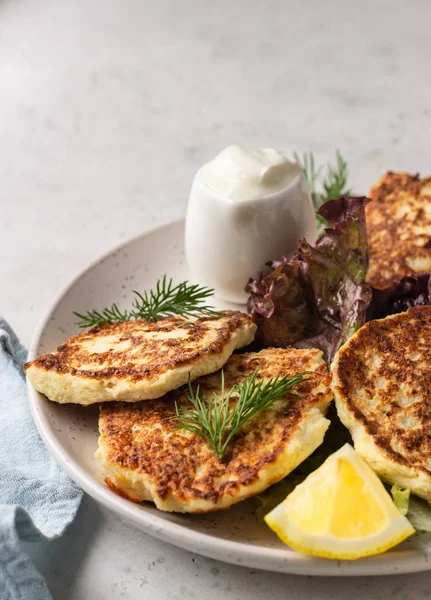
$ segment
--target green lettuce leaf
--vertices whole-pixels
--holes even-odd
[[[424,500],[414,495],[412,495],[409,489],[403,488],[399,485],[395,483],[390,490],[394,502],[401,514],[407,517],[410,522],[417,532],[431,532],[431,506]]]
[[[399,484],[394,484],[390,490],[394,502],[401,514],[407,517],[414,528],[419,532],[431,532],[431,506],[424,500],[411,494],[410,490],[406,488],[402,488]]]
[[[408,519],[417,532],[431,532],[431,507],[426,501],[419,498],[415,496],[410,496],[409,509],[407,515]]]
[[[391,493],[393,500],[399,511],[402,515],[406,516],[409,510],[410,493],[409,489],[402,488],[399,484],[395,483],[391,489]]]

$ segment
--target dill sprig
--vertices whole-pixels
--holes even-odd
[[[347,195],[351,193],[347,186],[348,178],[348,164],[337,149],[335,166],[330,163],[316,167],[314,155],[311,151],[303,153],[302,158],[295,152],[295,158],[300,165],[305,179],[309,187],[312,200],[315,212],[326,202]],[[322,233],[324,228],[328,226],[326,220],[319,215],[316,215],[319,234]],[[318,191],[318,186],[320,182],[321,191]]]
[[[277,377],[266,381],[257,380],[258,372],[235,385],[226,392],[225,387],[224,374],[222,370],[221,377],[221,395],[214,393],[212,401],[208,402],[200,396],[199,384],[194,391],[189,379],[187,398],[194,408],[180,408],[176,402],[175,406],[176,418],[178,422],[178,428],[187,430],[207,440],[221,462],[231,440],[256,414],[270,407],[279,399],[289,394],[294,395],[291,389],[309,379],[308,372],[299,373],[291,376]]]
[[[317,211],[321,204],[320,195],[317,191],[317,185],[323,169],[323,166],[316,167],[314,155],[311,151],[303,153],[302,158],[295,152],[294,157],[301,167],[305,179],[308,185],[314,208]]]
[[[80,328],[84,329],[93,327],[97,325],[102,325],[107,323],[120,322],[126,321],[135,318],[132,311],[121,311],[116,304],[112,304],[110,308],[105,308],[100,311],[95,310],[89,311],[85,314],[83,314],[76,312],[72,313],[80,320],[76,323]]]
[[[348,175],[348,167],[347,163],[343,158],[340,152],[337,149],[336,154],[336,162],[335,167],[329,163],[327,166],[327,173],[325,178],[322,183],[323,190],[322,197],[322,204],[330,200],[334,200],[342,196],[350,195],[350,191],[347,187]]]
[[[206,300],[213,295],[214,290],[194,284],[190,285],[186,280],[174,286],[172,279],[167,279],[166,275],[158,281],[154,289],[141,293],[134,291],[135,297],[132,304],[132,309],[121,311],[116,303],[107,308],[89,311],[85,314],[74,312],[75,316],[79,319],[78,325],[83,329],[114,322],[121,322],[138,319],[145,319],[149,321],[154,321],[168,316],[179,315],[187,319],[193,315],[220,316],[220,312],[215,311],[213,307],[206,305]]]

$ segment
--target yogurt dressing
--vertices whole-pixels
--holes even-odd
[[[245,289],[248,279],[263,270],[267,261],[285,256],[291,257],[296,250],[300,238],[305,237],[311,244],[316,240],[317,232],[315,216],[308,187],[303,178],[300,164],[274,149],[251,149],[238,146],[229,146],[214,159],[200,169],[193,180],[187,212],[185,248],[188,265],[198,281],[214,288],[218,297],[233,303],[245,303],[247,299]]]
[[[231,145],[218,154],[214,159],[203,166],[200,172],[201,179],[208,187],[221,194],[227,199],[238,201],[257,199],[268,194],[275,192],[287,186],[300,171],[300,167],[297,162],[274,149],[269,148],[257,149],[246,148],[236,145]]]

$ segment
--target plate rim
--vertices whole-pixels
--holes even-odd
[[[282,550],[269,548],[264,552],[256,546],[234,540],[221,539],[189,528],[185,525],[172,522],[156,514],[146,512],[145,507],[132,503],[111,491],[84,470],[77,461],[71,458],[60,442],[51,435],[48,424],[41,410],[41,402],[47,402],[44,396],[35,390],[27,378],[27,387],[31,413],[39,433],[46,447],[57,462],[77,485],[98,502],[110,510],[122,519],[148,534],[170,544],[207,557],[227,563],[256,569],[293,574],[323,576],[359,576],[384,575],[419,572],[431,569],[431,542],[423,549],[413,549],[381,554],[357,561],[334,561],[307,556],[291,551],[282,557]],[[27,360],[33,360],[37,355],[36,350],[43,334],[50,321],[52,314],[74,285],[87,273],[115,253],[145,237],[184,224],[184,219],[179,219],[148,229],[114,246],[93,260],[58,291],[49,306],[45,309],[32,337]]]

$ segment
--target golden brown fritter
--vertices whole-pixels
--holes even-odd
[[[431,502],[431,306],[410,308],[407,312],[367,323],[338,352],[332,367],[333,378],[332,387],[339,417],[351,433],[357,450],[382,479],[390,483],[397,483],[412,490],[416,494]]]
[[[328,374],[320,350],[279,349],[270,348],[257,353],[236,354],[229,359],[224,368],[226,391],[258,370],[261,379],[297,373],[307,370],[316,372],[297,389],[299,395],[278,400],[272,407],[258,414],[234,437],[221,463],[207,441],[195,434],[177,427],[175,416],[175,399],[182,406],[189,406],[184,389],[168,394],[163,400],[141,403],[137,405],[118,404],[101,406],[99,422],[99,448],[96,455],[102,464],[107,483],[114,491],[137,502],[145,500],[153,501],[160,510],[196,513],[219,510],[259,493],[288,474],[321,444],[329,422],[324,416],[331,399]],[[214,392],[221,394],[221,372],[201,378],[196,382],[205,401],[212,402]]]
[[[383,289],[407,275],[427,273],[431,271],[431,177],[420,181],[419,175],[413,175],[403,172],[388,172],[370,191],[371,202],[366,208],[367,230],[370,254],[370,264],[367,276],[367,283],[378,289]]]
[[[25,365],[26,372],[33,386],[51,400],[61,403],[73,403],[87,405],[98,402],[117,400],[132,402],[160,397],[187,382],[190,374],[191,380],[220,369],[235,349],[243,347],[253,341],[256,328],[248,315],[235,311],[224,311],[221,317],[203,317],[188,323],[179,316],[168,317],[155,322],[139,320],[110,324],[93,328],[69,339],[51,354],[44,355]]]

